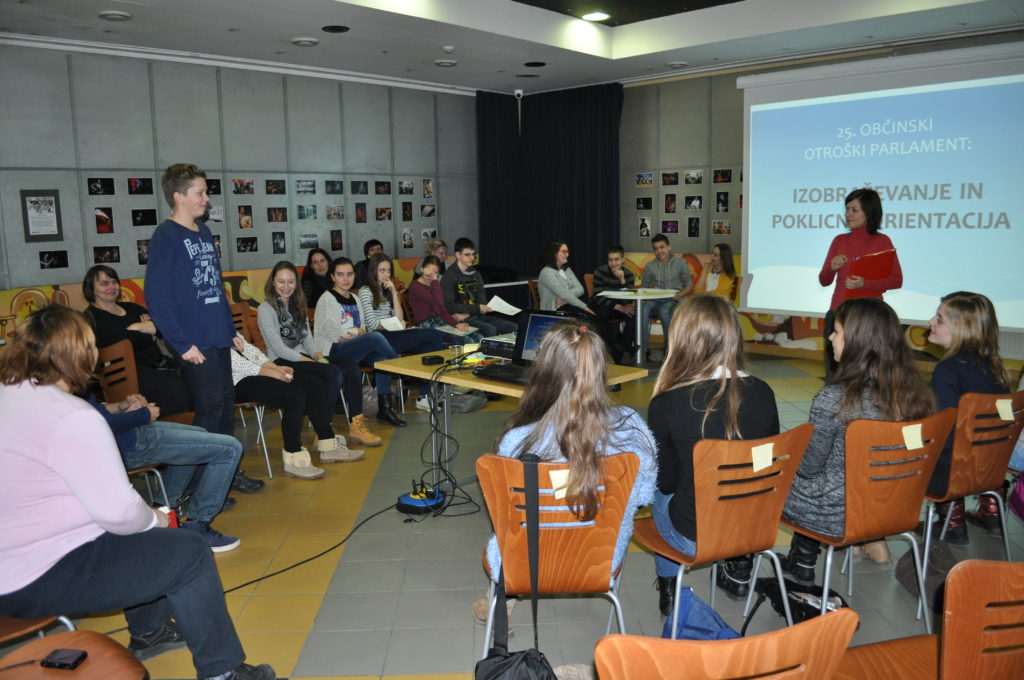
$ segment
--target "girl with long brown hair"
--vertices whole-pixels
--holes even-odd
[[[649,422],[658,444],[658,486],[651,509],[656,525],[667,542],[686,554],[695,555],[697,543],[692,450],[700,439],[755,439],[779,434],[779,422],[774,393],[767,384],[745,372],[742,330],[736,311],[725,298],[705,293],[682,302],[675,310],[669,329],[667,354],[656,381],[648,414]],[[748,593],[752,560],[749,555],[728,560],[718,574],[718,582],[731,596],[744,597]],[[665,616],[671,611],[678,564],[656,555],[657,584],[660,592],[659,605]]]

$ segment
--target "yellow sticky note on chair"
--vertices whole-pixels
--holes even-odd
[[[755,446],[751,448],[752,462],[753,472],[757,472],[772,465],[773,459],[773,451],[774,443],[770,442],[762,445]]]
[[[568,487],[569,469],[563,470],[553,470],[549,471],[549,477],[553,491],[554,499],[565,499]]]
[[[915,423],[909,425],[903,426],[902,431],[905,445],[908,450],[923,448],[924,445],[922,437],[922,423]]]
[[[1001,420],[1008,421],[1013,421],[1014,419],[1012,404],[1012,399],[997,399],[995,403],[998,414]]]

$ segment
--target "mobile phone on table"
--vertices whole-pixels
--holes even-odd
[[[56,649],[48,654],[39,664],[44,667],[67,670],[72,670],[78,667],[88,656],[87,652],[83,650],[69,649]]]

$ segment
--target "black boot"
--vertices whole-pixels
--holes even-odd
[[[813,584],[815,579],[815,573],[814,569],[821,546],[820,542],[798,533],[794,533],[790,551],[787,556],[780,556],[783,570],[797,581],[806,584]]]
[[[656,580],[656,586],[659,591],[659,608],[662,615],[667,616],[671,614],[673,606],[676,583],[676,577],[664,577],[658,576]]]
[[[749,592],[753,562],[752,555],[748,554],[743,556],[729,559],[721,563],[717,571],[717,585],[722,588],[734,599],[745,599]]]
[[[377,417],[378,421],[397,427],[402,427],[406,426],[406,422],[400,418],[391,405],[391,395],[382,395],[378,394],[378,412]]]

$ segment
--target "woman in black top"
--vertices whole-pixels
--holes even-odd
[[[330,275],[331,265],[331,259],[328,253],[320,248],[314,248],[309,251],[306,264],[301,277],[301,286],[309,308],[314,308],[321,295],[332,287],[332,283]]]
[[[779,434],[779,422],[774,393],[767,384],[745,372],[742,331],[737,313],[726,299],[708,294],[700,294],[680,304],[675,310],[669,331],[667,355],[658,376],[649,408],[648,421],[658,443],[658,483],[652,513],[659,531],[665,540],[685,554],[695,555],[697,543],[692,450],[700,439],[755,439]],[[732,596],[745,597],[748,591],[752,561],[748,555],[728,560],[718,574],[718,583]],[[671,609],[678,564],[659,556],[655,556],[661,610],[666,616]]]
[[[177,361],[163,354],[156,342],[157,330],[145,307],[136,303],[121,301],[121,289],[118,274],[112,267],[97,264],[87,271],[82,284],[83,295],[90,304],[83,313],[94,328],[97,348],[103,348],[127,338],[132,344],[138,377],[140,391],[148,400],[159,406],[162,416],[189,411],[189,393],[185,383],[178,373]]]

